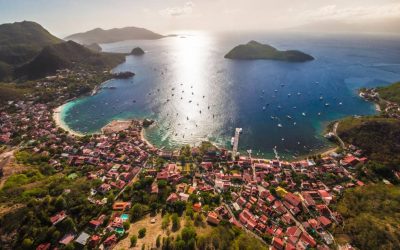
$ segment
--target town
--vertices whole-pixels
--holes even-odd
[[[27,152],[31,155],[40,156],[53,173],[64,173],[68,168],[68,178],[72,180],[82,178],[96,183],[86,194],[87,201],[98,207],[110,205],[109,209],[90,219],[87,224],[73,227],[58,238],[56,242],[40,242],[30,239],[41,250],[73,244],[94,248],[113,249],[126,235],[130,225],[124,222],[133,221],[135,203],[148,205],[147,210],[156,214],[162,207],[166,213],[191,214],[195,213],[204,216],[206,222],[212,226],[227,222],[270,245],[270,249],[330,249],[336,242],[329,229],[342,223],[341,215],[335,211],[335,204],[346,189],[364,185],[354,174],[354,165],[365,164],[368,160],[360,149],[350,145],[340,153],[333,152],[327,155],[319,155],[292,162],[282,161],[278,159],[258,159],[245,154],[231,158],[233,153],[204,141],[197,147],[184,146],[181,150],[169,151],[159,149],[147,143],[143,136],[143,126],[141,121],[125,121],[115,122],[103,129],[103,133],[79,137],[71,135],[56,126],[52,116],[54,107],[32,101],[12,101],[2,107],[0,122],[0,141],[4,146],[1,151]],[[48,214],[51,225],[56,227],[70,216],[68,207],[64,206],[52,214]],[[146,202],[143,197],[134,198],[135,192],[140,190],[145,191]],[[6,178],[7,164],[0,164],[3,174]],[[149,201],[149,195],[159,199],[157,203]],[[343,245],[340,249],[352,249],[351,245]],[[149,241],[148,247],[155,246]]]

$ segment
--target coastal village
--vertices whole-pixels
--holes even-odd
[[[89,248],[118,249],[119,242],[130,236],[129,226],[124,222],[132,220],[134,203],[129,195],[129,191],[139,182],[146,180],[148,193],[162,199],[161,203],[172,209],[182,205],[187,214],[194,212],[205,219],[207,226],[214,227],[222,223],[228,223],[243,230],[267,244],[270,249],[328,249],[338,245],[331,233],[331,228],[342,225],[342,216],[335,211],[335,205],[338,199],[346,189],[364,185],[362,181],[357,180],[353,171],[356,164],[364,164],[368,161],[361,150],[349,144],[341,153],[334,152],[291,162],[283,161],[279,159],[260,159],[247,155],[233,156],[230,150],[216,147],[206,141],[196,147],[184,147],[180,150],[172,151],[161,150],[149,144],[143,137],[143,125],[141,121],[116,121],[102,129],[102,133],[82,137],[71,134],[56,125],[57,113],[53,110],[54,106],[37,102],[33,99],[26,101],[11,101],[0,109],[0,143],[5,146],[2,150],[12,149],[18,151],[27,151],[34,155],[45,157],[55,172],[62,172],[65,165],[74,170],[67,178],[72,179],[78,178],[81,170],[89,166],[91,170],[80,176],[88,181],[96,180],[98,184],[87,193],[87,201],[100,207],[112,204],[107,216],[101,213],[91,219],[88,224],[59,236],[56,243],[40,242],[36,246],[37,250],[58,249],[74,244]],[[50,224],[55,227],[70,216],[67,209],[61,209],[55,213],[47,214]],[[157,235],[152,235],[152,241],[136,246],[145,249],[155,249]],[[0,173],[4,174],[9,166],[1,164]],[[340,245],[340,249],[352,249],[351,245]],[[170,188],[168,192],[160,195],[166,185]],[[155,223],[155,212],[151,223]],[[157,243],[158,249],[161,243]]]

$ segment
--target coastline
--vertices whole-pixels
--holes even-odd
[[[67,103],[64,104],[54,109],[53,110],[53,119],[57,127],[58,127],[68,132],[70,135],[78,137],[82,137],[85,136],[84,134],[77,132],[68,127],[62,119],[62,115],[61,114]]]
[[[149,146],[154,148],[158,148],[156,147],[146,139],[145,134],[145,128],[142,127],[141,132],[141,140],[147,144]]]

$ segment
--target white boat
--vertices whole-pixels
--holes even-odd
[[[306,116],[306,113],[304,112],[301,114],[304,116]]]
[[[282,127],[282,124],[279,124],[276,126],[281,127]]]

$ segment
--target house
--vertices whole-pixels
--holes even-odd
[[[51,246],[51,243],[44,243],[39,245],[38,245],[36,249],[37,250],[49,250]]]
[[[108,249],[110,249],[116,244],[117,240],[117,236],[114,234],[112,235],[107,238],[106,239],[103,243],[104,246]]]
[[[95,248],[100,242],[101,241],[101,237],[97,235],[92,235],[89,241],[89,245],[91,248]]]
[[[272,242],[272,246],[276,248],[278,250],[283,250],[284,248],[284,242],[281,238],[275,237],[273,237]]]
[[[199,203],[195,203],[193,206],[193,211],[196,212],[201,212],[201,206],[202,208],[201,203],[197,202]]]
[[[75,235],[71,233],[64,235],[62,239],[58,242],[63,245],[67,245],[73,241],[75,237]]]
[[[120,211],[126,211],[130,209],[131,207],[131,203],[129,202],[115,202],[113,205],[113,210]]]
[[[84,246],[85,246],[87,242],[90,237],[90,235],[84,232],[82,232],[75,241],[76,242],[81,245]]]
[[[111,190],[111,186],[109,184],[105,183],[103,183],[98,189],[99,192],[103,194],[105,194],[109,191]]]
[[[67,216],[65,212],[66,211],[62,211],[60,212],[55,215],[51,217],[50,218],[51,223],[54,225],[55,225],[65,219]]]
[[[214,211],[210,211],[212,212],[209,212],[206,220],[207,222],[214,225],[218,225],[220,222],[220,220],[218,218],[217,212],[216,214]]]
[[[166,201],[167,203],[171,203],[175,202],[179,200],[179,196],[175,193],[171,193],[167,199]]]
[[[297,196],[292,193],[287,193],[284,198],[284,200],[291,204],[291,205],[295,207],[300,208],[301,203],[301,199]]]

